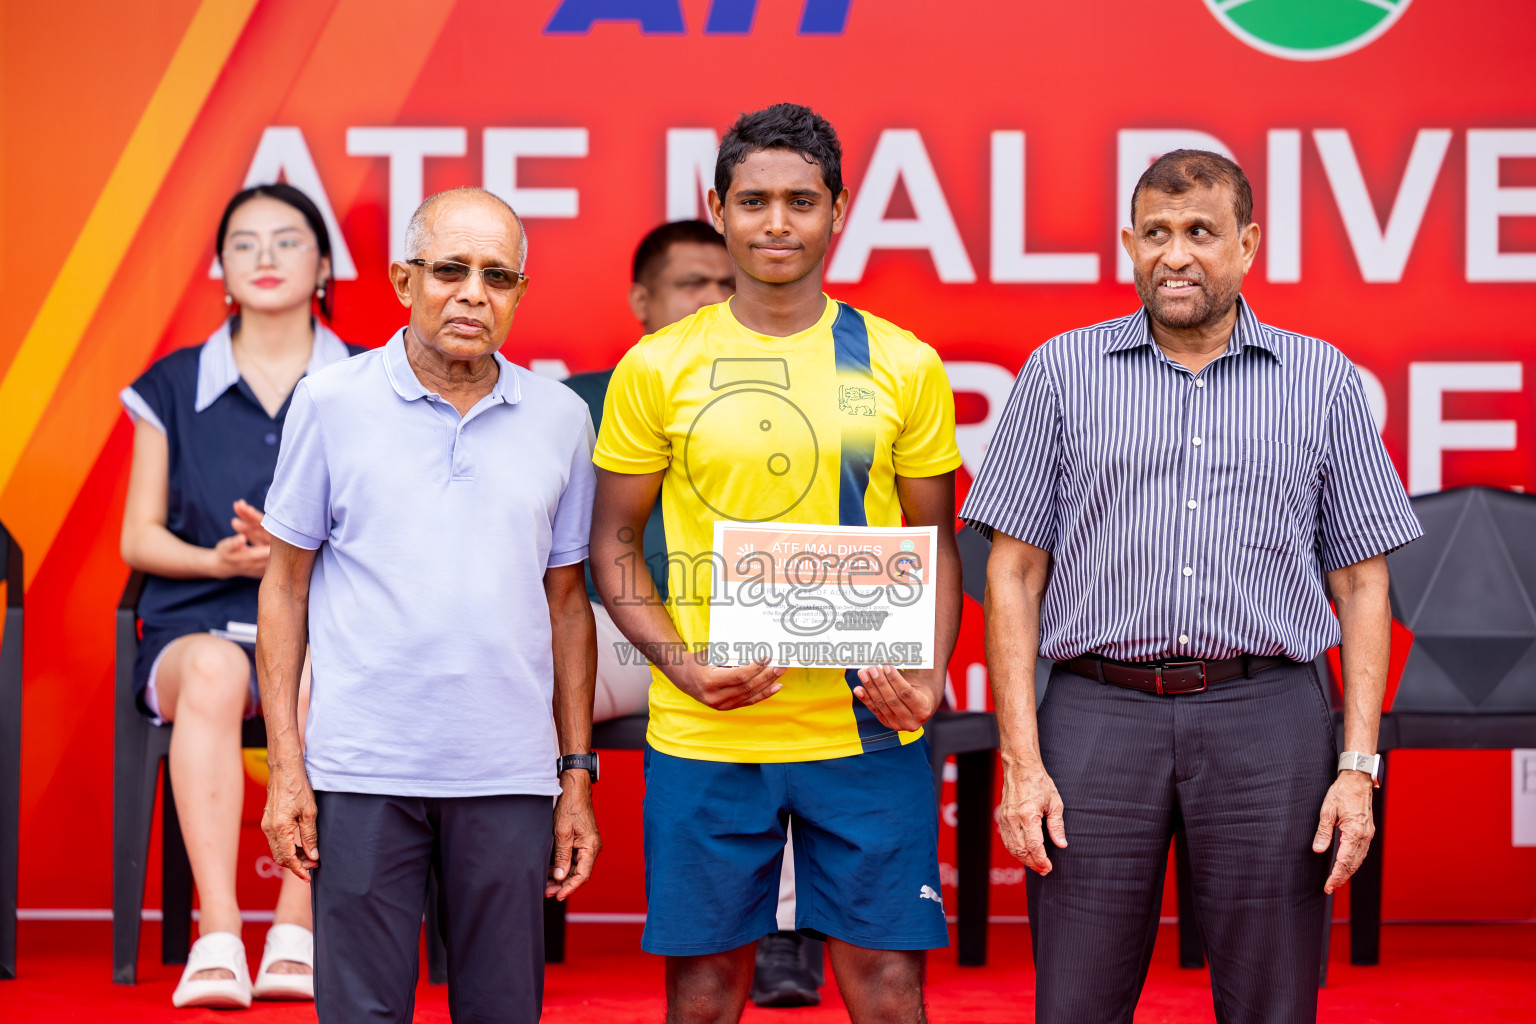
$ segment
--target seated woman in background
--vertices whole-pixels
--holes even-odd
[[[176,1007],[247,1007],[256,998],[312,999],[312,936],[309,885],[286,872],[253,991],[243,943],[235,880],[244,788],[241,722],[259,713],[253,647],[232,624],[248,624],[253,637],[259,586],[268,559],[270,538],[260,525],[265,497],[272,480],[289,397],[300,377],[361,350],[345,344],[314,315],[330,318],[330,238],[315,203],[294,187],[276,183],[243,190],[228,203],[217,232],[217,250],[231,315],[203,344],[169,353],[120,394],[135,427],[132,467],[121,538],[122,558],[147,576],[138,610],[144,629],[134,676],[140,708],[157,723],[175,722],[168,764],[177,811],[199,897],[200,932],[172,1001]],[[299,720],[308,700],[306,668]]]

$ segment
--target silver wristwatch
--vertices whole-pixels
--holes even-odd
[[[1369,754],[1353,751],[1347,751],[1339,755],[1338,764],[1338,771],[1351,770],[1363,772],[1370,775],[1374,788],[1380,788],[1379,769],[1381,758],[1380,754]]]

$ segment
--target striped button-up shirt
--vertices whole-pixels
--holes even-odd
[[[1145,312],[1057,336],[1034,352],[1021,371],[960,516],[990,538],[994,530],[1049,551],[1055,560],[1042,609],[1041,656],[1059,661],[1091,652],[1120,660],[1217,659],[1244,654],[1310,660],[1340,641],[1340,628],[1330,608],[1324,573],[1400,547],[1423,533],[1372,420],[1356,368],[1340,351],[1322,341],[1261,324],[1241,298],[1235,329],[1225,352],[1196,374],[1168,357],[1153,340]]]

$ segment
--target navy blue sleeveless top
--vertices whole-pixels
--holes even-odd
[[[231,323],[226,323],[201,345],[176,350],[160,359],[119,396],[132,419],[160,428],[168,440],[167,529],[181,540],[208,549],[232,534],[233,503],[241,498],[262,510],[273,477],[288,403],[270,417],[239,372],[232,353]],[[228,579],[173,579],[147,575],[138,610],[142,623],[142,638],[135,670],[135,689],[141,703],[151,664],[165,646],[181,636],[225,627],[230,621],[255,623],[260,580],[243,577]],[[325,326],[317,323],[308,374],[364,349],[346,344]]]

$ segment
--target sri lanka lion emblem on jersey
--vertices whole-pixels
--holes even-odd
[[[846,414],[870,417],[875,416],[875,404],[876,394],[873,389],[855,386],[839,385],[838,392],[838,409]]]

